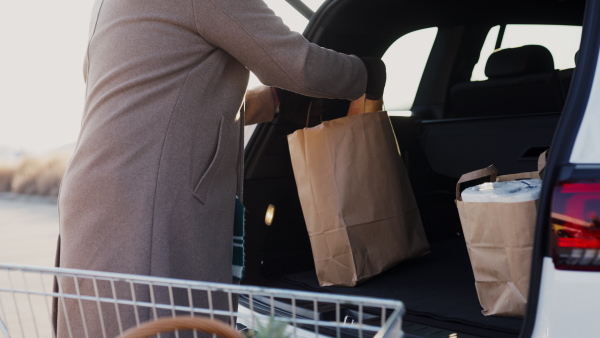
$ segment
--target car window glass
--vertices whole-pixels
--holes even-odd
[[[471,78],[471,81],[482,80],[486,80],[487,78],[485,75],[485,67],[488,57],[493,53],[499,32],[501,26],[494,26],[490,30],[482,47],[480,54],[479,61],[474,67]]]
[[[579,48],[581,33],[581,26],[543,25],[507,25],[501,44],[501,48],[508,48],[531,44],[544,46],[550,51],[554,59],[555,69],[566,69],[575,67],[575,55]],[[480,55],[479,61],[474,68],[471,79],[471,81],[487,79],[484,72],[487,60],[493,52],[500,31],[499,26],[494,26],[489,32],[482,48]]]
[[[386,109],[390,115],[405,116],[410,116],[410,111],[427,61],[437,33],[437,27],[433,27],[411,32],[401,37],[389,47],[382,59],[385,62],[387,70],[387,81],[384,96],[384,101]]]

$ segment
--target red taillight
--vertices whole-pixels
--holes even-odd
[[[558,238],[558,247],[563,248],[580,248],[595,249],[600,248],[600,240],[598,239],[573,238]]]
[[[551,221],[552,236],[552,253],[555,266],[559,269],[600,271],[600,182],[590,181],[576,181],[559,182],[554,189],[553,195]]]

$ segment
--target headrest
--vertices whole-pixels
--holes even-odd
[[[526,45],[520,47],[503,49],[497,50],[490,55],[486,64],[485,73],[488,78],[494,78],[541,72],[550,71],[554,70],[554,64],[552,55],[548,49],[539,45]]]

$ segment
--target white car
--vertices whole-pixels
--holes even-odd
[[[354,288],[320,287],[315,275],[310,246],[298,197],[285,136],[302,127],[281,117],[257,127],[246,148],[245,202],[248,212],[246,222],[246,274],[243,284],[402,300],[406,307],[403,328],[408,337],[599,337],[600,331],[600,70],[598,66],[600,45],[600,0],[511,0],[507,1],[441,0],[327,0],[314,15],[303,8],[310,21],[304,33],[309,40],[327,48],[361,56],[382,56],[388,68],[388,82],[384,98],[411,181],[431,248],[430,254],[401,264]],[[484,316],[476,294],[473,275],[454,201],[456,180],[464,173],[494,164],[502,175],[536,170],[538,156],[547,149],[549,153],[538,211],[527,311],[524,318]],[[275,205],[276,211],[271,226],[265,225],[265,213],[269,205]],[[510,56],[502,51],[510,47],[518,51]],[[324,115],[330,120],[340,115]],[[300,8],[299,1],[288,0]]]

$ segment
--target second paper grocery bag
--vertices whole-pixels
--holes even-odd
[[[456,202],[474,275],[477,294],[485,316],[492,315],[515,317],[523,317],[526,309],[530,276],[531,258],[534,240],[537,206],[541,185],[538,172],[530,172],[496,177],[497,171],[493,165],[489,167],[465,174],[458,180],[456,192],[457,196]],[[490,182],[467,189],[460,194],[460,184],[490,176]]]
[[[299,130],[288,136],[291,157],[300,199],[311,243],[318,278],[321,286],[339,285],[344,286],[354,286],[404,260],[426,254],[429,249],[416,203],[391,125],[386,111],[351,116],[324,122],[316,127]]]

